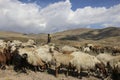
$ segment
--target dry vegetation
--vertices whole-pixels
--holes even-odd
[[[16,72],[15,71],[11,69],[6,69],[8,70],[0,70],[0,73],[1,77],[0,75],[0,80],[79,80],[81,79],[79,79],[76,77],[70,76],[66,77],[63,73],[60,74],[58,78],[57,78],[52,74],[50,73],[52,72],[38,72],[30,71],[29,69],[28,74],[24,73],[20,73]],[[81,80],[99,80],[98,78],[91,76],[89,78],[83,77]]]

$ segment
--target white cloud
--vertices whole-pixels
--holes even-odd
[[[83,8],[79,8],[75,11],[74,12],[71,8],[72,6],[69,0],[57,2],[49,5],[47,7],[43,8],[34,3],[23,3],[17,0],[0,0],[0,30],[8,30],[21,32],[32,33],[49,32],[53,32],[60,31],[73,28],[87,27],[91,25],[94,25],[99,24],[101,27],[101,25],[105,27],[108,26],[119,26],[120,24],[120,4],[107,9],[108,8],[103,7],[99,7],[93,8],[89,6]]]

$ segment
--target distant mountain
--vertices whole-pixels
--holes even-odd
[[[52,37],[52,41],[58,41],[56,40],[62,41],[66,41],[64,40],[71,41],[76,41],[91,40],[101,40],[112,39],[116,40],[114,39],[119,40],[120,38],[120,28],[114,27],[110,27],[102,29],[97,29],[81,28],[77,29],[69,30],[64,31],[51,34]],[[30,34],[27,34],[15,32],[5,31],[0,31],[0,39],[10,40],[13,39],[24,40],[22,41],[26,40],[25,41],[31,38],[32,39],[37,40],[39,42],[47,42],[47,34],[42,33],[40,34],[32,34],[34,33]]]
[[[61,40],[82,40],[80,39],[89,40],[99,40],[112,37],[120,36],[120,28],[114,27],[107,27],[109,28],[100,29],[96,29],[90,30],[81,34],[71,35],[66,36],[62,38],[59,39]],[[73,33],[75,32],[71,30],[72,34]]]
[[[69,40],[71,39],[69,39],[67,38],[72,37],[70,36],[74,36],[75,39],[76,35],[79,35],[87,32],[92,30],[94,29],[86,28],[79,28],[77,29],[68,30],[60,32],[59,32],[52,34],[52,37],[56,39],[62,40],[62,39],[66,38],[68,39]]]

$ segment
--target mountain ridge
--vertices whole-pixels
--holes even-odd
[[[70,40],[74,41],[89,40],[100,40],[112,37],[115,37],[120,36],[120,28],[118,27],[106,27],[108,28],[98,29],[82,28],[75,29],[71,30],[68,30],[60,32],[53,33],[51,34],[52,38],[52,39],[57,40]],[[31,33],[33,34],[28,34],[16,32],[8,31],[0,31],[0,39],[4,39],[8,38],[12,39],[11,38],[15,39],[19,38],[23,38],[30,39],[28,38],[37,39],[41,39],[46,40],[47,38],[47,34],[44,33],[40,34],[35,34]]]

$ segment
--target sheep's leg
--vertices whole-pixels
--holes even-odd
[[[38,67],[37,65],[37,71],[41,70],[40,69],[39,65]]]
[[[95,50],[96,54],[98,54],[98,50]]]
[[[27,73],[27,71],[25,67],[23,67],[23,72],[26,73]]]
[[[71,73],[74,77],[76,74],[75,68],[72,68],[72,71]]]
[[[69,68],[67,68],[66,75],[67,78],[69,74]]]
[[[35,66],[34,69],[35,73],[37,70],[37,66]]]
[[[55,76],[58,77],[58,67],[55,67]]]
[[[51,68],[51,64],[49,63],[46,65],[50,68]]]
[[[6,68],[6,67],[5,63],[1,63],[1,69],[5,70]]]
[[[88,76],[86,77],[90,77],[91,73],[89,69],[88,71]]]
[[[78,74],[78,78],[81,79],[82,79],[82,76],[80,75],[81,71],[79,69]]]
[[[7,68],[5,67],[7,66],[3,65],[2,64],[1,69],[5,70]]]

